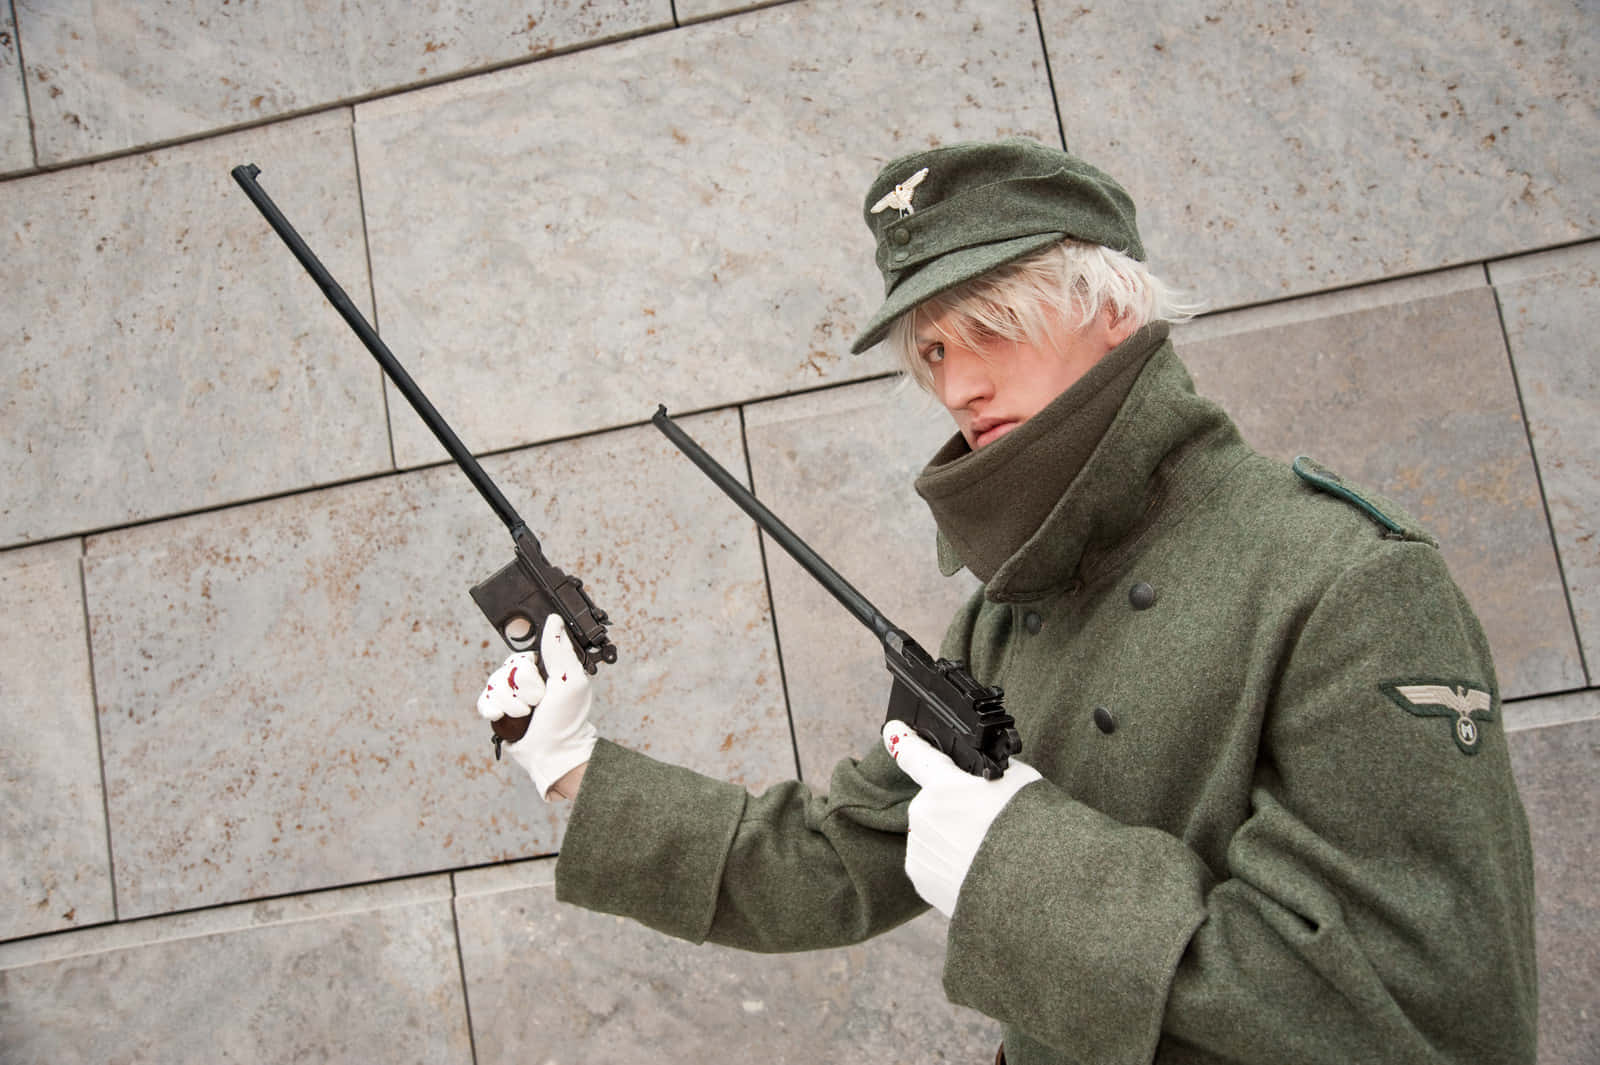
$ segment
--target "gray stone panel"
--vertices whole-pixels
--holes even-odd
[[[30,168],[34,163],[30,124],[15,26],[9,5],[0,9],[0,175]]]
[[[86,546],[86,577],[120,910],[127,917],[547,853],[555,850],[567,807],[542,804],[521,771],[493,760],[488,730],[472,708],[485,678],[506,654],[466,590],[512,560],[508,534],[454,467],[442,467],[91,538]],[[602,733],[658,757],[758,788],[793,775],[793,758],[754,530],[662,436],[645,427],[497,457],[486,465],[559,566],[580,578],[613,621],[620,662],[597,676],[596,721]],[[736,417],[725,413],[685,423],[726,464],[740,461]]]
[[[49,165],[197,135],[453,76],[467,71],[671,25],[669,0],[605,0],[575,4],[567,0],[500,0],[490,3],[413,4],[402,0],[363,0],[333,5],[297,0],[293,3],[201,5],[169,0],[133,4],[114,0],[16,0],[37,119],[40,162]]]
[[[1579,1065],[1600,1060],[1600,1026],[1594,1013],[1600,998],[1600,893],[1593,873],[1600,862],[1594,829],[1600,818],[1600,712],[1600,693],[1592,691],[1545,702],[1580,703],[1579,707],[1563,706],[1562,713],[1587,716],[1572,723],[1518,731],[1509,736],[1513,763],[1530,823],[1538,898],[1537,935],[1540,972],[1540,1062],[1544,1065]]]
[[[1496,287],[1544,491],[1582,646],[1591,675],[1600,658],[1600,373],[1600,347],[1593,324],[1600,319],[1600,243],[1490,265],[1491,278]]]
[[[1525,251],[1600,233],[1600,99],[1593,71],[1600,68],[1600,20],[1582,0],[1532,0],[1514,5],[1436,0],[1407,4],[1284,4],[1260,0],[1188,0],[1160,5],[1083,4],[1075,0],[1041,0],[1039,6],[1068,145],[1123,179],[1139,205],[1142,234],[1159,270],[1220,308]]]
[[[1493,649],[1503,695],[1511,697],[1571,689],[1585,682],[1492,292],[1480,286],[1322,317],[1315,313],[1324,296],[1308,300],[1306,319],[1227,335],[1215,324],[1211,340],[1176,343],[1202,394],[1213,396],[1234,416],[1249,443],[1265,453],[1285,460],[1307,453],[1346,478],[1389,497],[1417,516],[1441,542],[1446,561],[1480,617]]]
[[[473,1062],[453,927],[448,876],[124,924],[0,947],[0,1056],[10,1065],[117,1062],[174,1065],[220,1062],[421,1062],[467,1065]]]
[[[8,182],[0,199],[0,232],[7,234],[7,251],[0,263],[0,333],[6,340],[8,382],[0,406],[0,545],[45,539],[337,480],[391,467],[380,376],[369,357],[228,175],[233,164],[256,160],[265,170],[262,180],[361,306],[368,305],[359,203],[347,114],[292,122],[181,148]]]
[[[978,585],[966,571],[948,580],[938,573],[932,516],[911,485],[916,475],[955,428],[943,407],[908,383],[878,381],[750,406],[746,419],[754,482],[762,501],[883,614],[935,656],[950,618]],[[877,637],[770,539],[765,548],[802,773],[814,786],[825,789],[832,766],[842,757],[863,755],[879,738],[891,683]]]
[[[924,9],[907,3],[826,2],[775,7],[359,106],[356,123],[380,317],[386,336],[473,448],[494,449],[642,420],[662,401],[674,410],[702,408],[861,377],[889,368],[883,353],[851,358],[847,347],[882,291],[860,202],[878,167],[891,156],[940,141],[1018,133],[1054,137],[1057,130],[1031,5],[1020,0],[968,0]],[[410,418],[395,419],[396,454],[403,467],[438,455],[438,447]]]
[[[0,941],[114,919],[114,908],[79,562],[80,545],[76,540],[0,553],[0,736],[0,808],[5,810],[0,839]]]
[[[589,1063],[816,1062],[987,1062],[999,1041],[998,1027],[981,1015],[947,1003],[940,986],[947,924],[933,913],[859,946],[788,955],[760,955],[673,940],[629,921],[555,903],[549,862],[457,875],[457,911],[478,1064],[581,1061]]]

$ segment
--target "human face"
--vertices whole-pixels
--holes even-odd
[[[977,450],[1017,428],[1053,401],[1135,330],[1129,318],[1117,320],[1108,308],[1085,327],[1074,328],[1056,311],[1049,337],[1041,341],[1011,340],[991,335],[978,337],[969,345],[957,340],[950,309],[918,321],[915,335],[919,356],[926,362],[932,376],[933,393],[949,411],[970,448]]]

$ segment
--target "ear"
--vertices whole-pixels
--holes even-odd
[[[1111,348],[1121,345],[1138,330],[1139,325],[1131,313],[1124,313],[1119,316],[1114,308],[1108,305],[1101,311],[1107,331],[1107,339]]]

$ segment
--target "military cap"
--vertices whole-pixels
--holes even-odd
[[[851,347],[856,354],[883,340],[894,320],[923,301],[1067,237],[1103,245],[1142,260],[1145,254],[1135,225],[1135,206],[1126,191],[1108,175],[1067,152],[1019,138],[987,143],[960,143],[902,156],[884,166],[866,195],[863,215],[876,240],[876,261],[885,281],[885,299]]]

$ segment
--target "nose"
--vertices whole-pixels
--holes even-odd
[[[974,352],[947,348],[943,362],[939,366],[935,381],[940,402],[952,413],[969,409],[975,404],[993,397],[994,384],[989,363]]]

